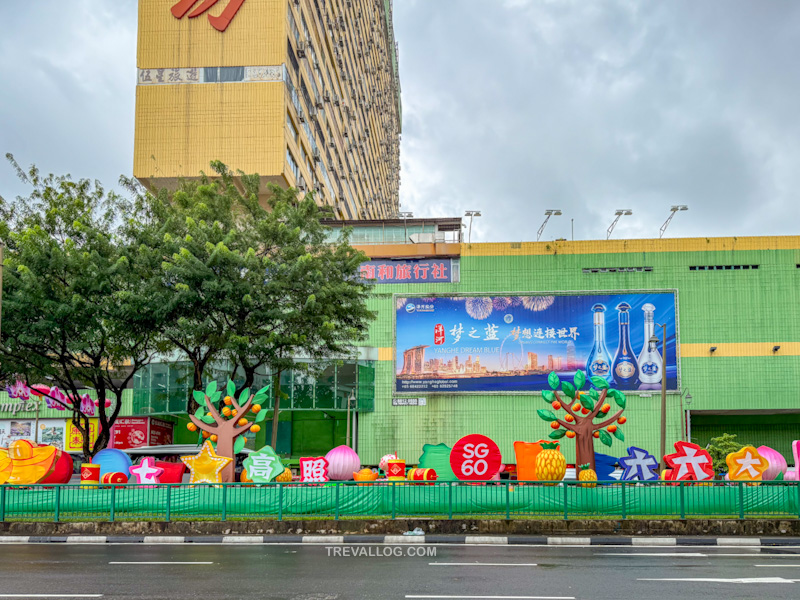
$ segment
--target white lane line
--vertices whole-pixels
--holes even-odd
[[[776,568],[774,567],[783,568],[800,568],[800,564],[756,564],[755,567],[768,568]]]
[[[209,561],[188,562],[178,561],[110,561],[108,565],[172,565],[170,564],[179,565],[211,565],[215,563]]]
[[[430,562],[429,565],[436,566],[498,566],[502,567],[515,566],[524,566],[528,567],[537,566],[537,563],[481,563],[477,562],[463,563],[435,562]]]
[[[705,557],[709,556],[708,554],[693,552],[654,552],[650,553],[636,552],[621,552],[617,553],[609,552],[595,552],[594,555],[605,556],[642,556],[651,557],[655,556],[672,557]]]
[[[767,578],[733,578],[729,579],[721,578],[641,578],[636,581],[663,581],[686,582],[713,583],[761,584],[778,583],[793,583],[794,580],[777,577],[769,577]]]
[[[104,596],[101,594],[0,594],[0,598],[100,598]]]
[[[467,599],[492,600],[576,600],[574,596],[567,597],[561,596],[502,596],[494,595],[490,596],[480,595],[405,595],[406,599]]]

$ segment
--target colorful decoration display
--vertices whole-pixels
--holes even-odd
[[[101,484],[123,484],[127,483],[129,479],[128,476],[121,472],[111,472],[101,475]]]
[[[430,444],[423,445],[423,453],[418,462],[419,468],[427,468],[434,469],[438,476],[438,481],[453,481],[457,479],[450,465],[450,458],[451,448],[443,443],[434,445]]]
[[[276,482],[287,483],[293,481],[292,471],[287,466],[281,474],[277,476],[275,480]]]
[[[726,457],[726,462],[729,470],[728,475],[730,480],[735,481],[761,481],[763,473],[768,469],[770,465],[768,460],[760,455],[756,448],[749,446],[744,446],[739,451],[730,453]]]
[[[80,471],[81,488],[85,489],[98,486],[100,482],[100,465],[92,463],[82,463]]]
[[[221,392],[217,390],[217,381],[212,381],[204,392],[196,390],[193,393],[195,401],[200,405],[194,415],[190,415],[191,422],[186,425],[190,431],[200,431],[199,441],[207,437],[215,446],[216,455],[230,459],[221,473],[222,482],[234,482],[234,459],[236,454],[242,451],[245,445],[244,435],[248,430],[257,433],[260,429],[260,424],[266,417],[266,411],[262,411],[259,402],[266,399],[270,386],[266,386],[252,395],[247,387],[239,394],[238,401],[235,397],[236,384],[229,380],[226,389],[227,393],[220,405]],[[249,421],[246,416],[251,412],[256,415],[254,421]]]
[[[546,440],[540,440],[533,443],[518,441],[514,442],[514,446],[517,468],[517,477],[518,481],[537,481],[536,466],[536,458],[542,450],[542,444]]]
[[[800,480],[799,473],[800,475],[800,440],[796,440],[792,442],[792,449],[794,460],[794,465],[795,465],[793,469],[787,469],[784,475],[784,480],[791,480],[796,481]]]
[[[155,465],[155,459],[151,457],[143,457],[138,465],[129,467],[129,471],[131,478],[135,479],[134,483],[141,484],[156,484],[160,483],[160,477],[164,470]]]
[[[328,471],[328,465],[327,460],[323,457],[308,457],[300,459],[300,482],[329,482]]]
[[[579,471],[578,480],[585,483],[580,484],[581,487],[585,487],[592,488],[596,487],[597,475],[594,470],[590,469],[588,464],[584,464],[579,466]]]
[[[341,481],[350,480],[353,472],[359,470],[361,463],[358,454],[351,448],[345,445],[341,445],[334,448],[327,453],[325,457],[328,463],[328,475],[331,481]]]
[[[428,482],[437,481],[437,475],[434,469],[429,468],[425,469],[418,468],[416,469],[409,469],[407,476],[407,480],[421,482],[419,481]]]
[[[387,472],[388,465],[388,461],[394,459],[394,460],[398,459],[397,453],[392,453],[390,454],[384,455],[381,459],[379,463],[379,469],[385,473]]]
[[[13,469],[12,460],[8,453],[7,449],[0,448],[0,485],[5,484],[10,477]]]
[[[181,461],[186,465],[190,472],[190,479],[189,483],[219,483],[223,482],[222,471],[234,461],[230,457],[217,455],[211,443],[207,440],[203,445],[199,454],[194,456],[185,456],[181,457]]]
[[[12,469],[6,483],[14,485],[31,484],[38,483],[51,474],[60,455],[60,451],[52,446],[38,446],[27,440],[16,440],[8,446],[8,455],[12,463]]]
[[[405,461],[401,459],[389,459],[386,467],[387,479],[390,481],[403,481],[405,478]]]
[[[488,437],[480,434],[471,434],[461,438],[454,446],[450,454],[450,465],[454,473],[459,480],[487,481],[499,472],[502,461],[500,450],[496,443]]]
[[[361,482],[366,482],[364,483],[359,483],[359,486],[364,486],[369,485],[380,477],[379,473],[375,472],[368,468],[366,468],[357,472],[353,472],[353,480]]]
[[[126,474],[129,472],[129,469],[133,464],[130,457],[126,453],[115,449],[107,448],[99,451],[93,458],[92,463],[100,465],[100,473],[101,477],[107,473],[118,472]]]
[[[628,455],[619,459],[619,464],[624,470],[621,479],[627,481],[646,481],[655,480],[659,478],[658,470],[659,462],[657,458],[643,449],[632,446],[628,448]]]
[[[626,406],[626,396],[618,390],[611,388],[605,378],[596,375],[590,378],[591,385],[600,390],[592,389],[581,391],[587,382],[586,372],[577,370],[573,378],[573,382],[562,381],[554,371],[548,377],[548,383],[553,390],[542,390],[542,397],[556,412],[563,409],[567,414],[561,419],[553,411],[544,409],[537,410],[538,417],[549,422],[553,431],[548,435],[552,439],[559,439],[565,436],[576,439],[576,463],[581,464],[589,464],[595,470],[594,439],[598,439],[607,446],[612,445],[612,435],[623,442],[624,435],[620,427],[627,420],[622,414]],[[606,398],[612,399],[620,409],[610,417],[606,418],[611,409],[611,405]],[[560,397],[558,391],[559,387],[566,397]],[[602,419],[595,423],[596,418]]]
[[[186,472],[186,465],[182,462],[155,461],[155,466],[159,468],[163,469],[163,473],[159,476],[160,483],[165,484],[182,484],[183,476]]]
[[[566,472],[566,459],[558,448],[558,443],[554,442],[550,443],[546,442],[542,444],[542,451],[536,456],[536,473],[539,480],[552,482],[559,481],[563,479]],[[555,485],[553,482],[546,485]]]
[[[247,475],[250,481],[256,483],[268,483],[279,475],[283,473],[285,468],[280,459],[271,446],[265,446],[258,451],[252,453],[244,460],[243,465],[247,472]]]
[[[769,481],[779,478],[783,478],[787,470],[787,464],[785,459],[782,454],[771,448],[763,445],[757,448],[759,454],[769,462],[769,467],[762,473],[762,480]]]
[[[40,483],[55,484],[66,484],[70,482],[73,473],[74,463],[72,456],[66,452],[59,452],[59,456],[51,473],[46,477],[40,481]],[[2,482],[2,476],[0,473],[0,482]]]
[[[675,481],[686,480],[703,481],[714,477],[712,458],[706,450],[695,444],[683,441],[679,441],[674,444],[676,452],[665,456],[665,461],[671,469],[668,478]]]

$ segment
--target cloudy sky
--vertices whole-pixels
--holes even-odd
[[[546,208],[559,208],[564,215],[552,219],[542,239],[570,238],[573,218],[575,239],[602,239],[616,208],[631,208],[634,214],[621,220],[613,237],[654,237],[673,203],[690,206],[671,223],[668,236],[797,234],[800,205],[800,2],[748,0],[662,1],[395,0],[395,31],[399,43],[404,115],[401,204],[417,216],[449,216],[480,209],[484,215],[475,221],[473,241],[534,240]],[[0,98],[0,151],[13,152],[23,165],[34,161],[44,170],[99,178],[109,186],[131,171],[135,75],[136,1],[93,0],[5,0],[0,3],[0,72],[4,88]],[[0,164],[0,194],[11,196],[23,190],[6,163]]]

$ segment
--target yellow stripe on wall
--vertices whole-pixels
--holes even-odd
[[[462,244],[461,254],[468,257],[489,256],[517,256],[567,254],[608,254],[654,252],[693,252],[726,251],[793,250],[800,249],[800,236],[763,236],[759,237],[680,238],[664,239],[610,240],[559,241],[543,242],[491,243]]]
[[[785,342],[763,343],[684,343],[680,345],[681,358],[710,357],[744,357],[767,356],[800,356],[800,342]],[[711,347],[717,347],[714,352],[709,351]],[[774,346],[779,346],[778,351],[773,351]]]
[[[378,347],[378,360],[385,361],[389,361],[394,360],[394,347]]]

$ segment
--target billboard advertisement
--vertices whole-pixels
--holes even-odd
[[[452,262],[451,258],[432,259],[383,260],[372,260],[362,263],[360,267],[361,276],[375,284],[402,283],[448,283],[453,282],[452,273]]]
[[[678,389],[676,297],[673,291],[553,295],[430,297],[396,297],[396,392],[401,393],[448,393],[535,392],[548,389],[547,376],[551,372],[570,377],[577,370],[585,370],[589,376],[601,376],[619,390],[660,390],[663,378],[668,390]],[[666,325],[666,352],[661,344],[662,325]],[[655,332],[659,340],[656,344],[648,342]],[[662,352],[666,354],[666,368],[662,370]]]

